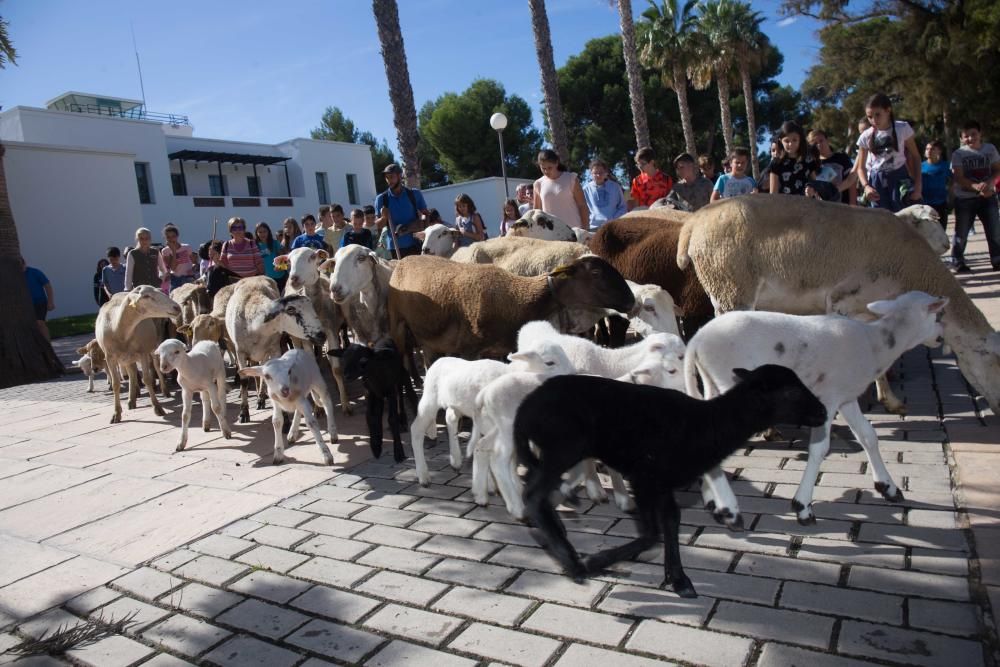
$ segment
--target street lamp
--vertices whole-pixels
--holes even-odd
[[[505,199],[509,199],[509,190],[506,171],[505,158],[505,154],[502,136],[502,132],[507,126],[508,119],[504,114],[497,112],[490,117],[489,123],[492,128],[497,131],[500,149],[502,175],[504,180],[505,194]]]

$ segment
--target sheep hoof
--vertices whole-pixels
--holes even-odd
[[[179,452],[184,451],[184,450],[186,446],[186,442],[182,442],[175,447],[175,451]]]
[[[325,465],[329,466],[333,466],[334,464],[334,459],[332,455],[325,455],[324,458]]]
[[[257,409],[260,410],[264,410],[266,407],[266,401],[264,398],[260,398],[257,402]]]
[[[382,454],[382,447],[381,443],[371,442],[370,446],[372,454],[375,459],[379,459]]]
[[[339,435],[337,434],[332,434],[330,440],[331,444],[335,444],[339,443]]]
[[[781,441],[786,439],[780,431],[775,427],[769,427],[762,435],[765,441],[771,442],[776,441]]]
[[[542,549],[548,548],[549,544],[549,541],[545,535],[540,529],[536,528],[530,528],[529,532],[531,536]]]
[[[797,514],[797,521],[801,526],[815,525],[817,521],[815,515],[810,512],[809,515],[804,518]]]
[[[161,406],[155,404],[154,409],[154,413],[158,416],[162,416],[160,417],[166,416],[166,412],[165,411]]]
[[[714,509],[715,511],[716,504],[714,500],[710,500],[704,506],[707,511],[714,514]]]
[[[728,529],[733,532],[743,532],[745,529],[745,523],[742,514],[736,514],[734,518],[727,519],[725,524]]]
[[[402,447],[394,448],[394,461],[397,463],[402,463],[406,458],[405,452]]]
[[[204,425],[203,426],[203,431],[206,432],[210,432],[211,430],[211,429],[210,425],[206,425],[208,424]]]
[[[240,412],[239,419],[239,423],[250,423],[249,411],[245,410]]]
[[[581,563],[577,563],[567,570],[567,573],[576,584],[584,584],[587,576],[587,568]]]
[[[121,423],[121,417],[120,413],[115,413],[112,417],[110,421],[111,424]]]
[[[883,482],[876,482],[874,486],[876,490],[880,493],[884,499],[890,502],[900,502],[905,500],[904,496],[901,490],[897,486],[894,494],[888,493],[891,486],[889,483]]]
[[[686,576],[685,576],[672,583],[671,586],[673,590],[679,597],[688,599],[697,598],[697,594],[690,579]]]
[[[907,408],[902,402],[896,401],[882,401],[882,404],[887,413],[894,414],[901,416],[905,416],[907,413]]]
[[[791,505],[796,514],[797,523],[804,526],[809,525],[814,525],[816,522],[816,518],[810,507],[808,507],[796,499],[792,499]]]
[[[223,435],[225,439],[231,439],[232,437],[232,432],[229,430],[223,430]]]
[[[127,404],[128,409],[132,410],[136,409],[136,401],[132,400],[129,400]]]
[[[342,407],[342,411],[344,415],[349,417],[353,415],[353,410],[350,406],[349,404],[344,404],[340,407]]]

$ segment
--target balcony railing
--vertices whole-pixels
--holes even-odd
[[[142,107],[136,107],[126,110],[115,107],[97,105],[72,103],[68,105],[68,111],[139,120],[146,120],[174,125],[190,125],[188,116],[177,114],[153,112],[147,111]]]

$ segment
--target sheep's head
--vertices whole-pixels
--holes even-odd
[[[159,359],[160,370],[164,373],[169,373],[177,368],[177,361],[179,357],[187,354],[187,349],[182,341],[175,339],[167,339],[158,346],[155,352]]]
[[[323,263],[324,270],[332,269],[330,284],[331,298],[337,303],[341,303],[358,294],[375,279],[375,268],[377,264],[377,255],[372,251],[358,244],[352,244],[337,250],[333,259]]]
[[[824,405],[802,382],[795,372],[783,366],[768,364],[752,370],[737,368],[732,370],[733,375],[759,397],[760,401],[772,409],[772,423],[781,423],[798,424],[811,427],[818,427],[825,424],[828,414]]]
[[[931,207],[927,205],[913,205],[903,209],[895,215],[911,224],[937,254],[941,254],[948,251],[950,247],[950,241],[944,229],[941,225],[938,213]]]
[[[557,217],[536,208],[528,211],[517,221],[510,226],[509,236],[519,236],[549,240],[577,241],[577,237],[573,230],[568,224]]]
[[[450,257],[454,250],[455,244],[460,237],[460,231],[439,223],[430,225],[423,233],[424,237],[422,248],[422,254],[443,257]]]
[[[210,341],[215,342],[221,340],[225,332],[225,324],[223,319],[207,314],[202,314],[195,317],[189,325],[183,325],[177,329],[179,333],[189,338],[192,344],[203,341]]]
[[[300,350],[291,350],[278,358],[270,360],[261,365],[248,367],[240,370],[239,375],[244,378],[255,377],[263,378],[267,384],[268,392],[274,397],[280,397],[281,401],[287,404],[297,402],[307,388],[300,383],[301,377],[301,364],[315,362],[309,354]]]
[[[883,318],[892,318],[896,321],[883,333],[883,343],[890,349],[896,349],[900,354],[922,343],[930,347],[936,346],[942,342],[943,332],[941,321],[943,310],[950,300],[946,297],[937,298],[920,291],[913,291],[902,294],[894,299],[877,301],[867,305],[868,310]]]
[[[575,373],[575,369],[562,347],[556,342],[543,340],[530,349],[520,350],[508,355],[512,370],[517,371],[532,372],[547,376]]]
[[[281,330],[294,338],[307,339],[318,346],[325,342],[326,337],[314,307],[307,297],[300,295],[289,295],[272,301],[265,312],[264,322],[270,322],[280,317]]]
[[[635,297],[622,275],[606,261],[595,256],[584,256],[570,264],[558,267],[549,274],[549,283],[556,299],[562,306],[576,308],[602,308],[627,313],[631,311],[635,303]]]
[[[320,267],[330,258],[326,251],[303,247],[294,250],[286,256],[289,269],[288,283],[294,290],[314,284],[320,277]],[[279,256],[275,261],[276,265],[280,258]]]
[[[635,306],[629,314],[631,326],[639,335],[644,337],[656,332],[679,333],[676,318],[683,314],[667,291],[657,285],[638,285],[629,283],[635,297]]]
[[[181,309],[179,305],[158,289],[148,285],[144,285],[135,288],[126,295],[126,303],[129,308],[138,311],[144,318],[166,318],[175,319],[181,316]]]

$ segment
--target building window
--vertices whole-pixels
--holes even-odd
[[[351,205],[357,205],[359,204],[357,184],[357,176],[354,174],[347,174],[346,177],[348,193],[348,198]]]
[[[248,176],[247,181],[248,195],[252,197],[260,197],[260,188],[259,177],[255,176]]]
[[[139,195],[141,204],[153,204],[152,194],[152,190],[148,163],[141,163],[137,162],[135,165],[135,170]]]
[[[315,175],[319,204],[330,204],[327,173],[323,172],[316,172]]]
[[[171,178],[173,195],[178,196],[187,196],[186,181],[183,174],[179,173],[171,173]]]
[[[226,196],[228,190],[225,176],[215,175],[209,175],[210,196]]]

